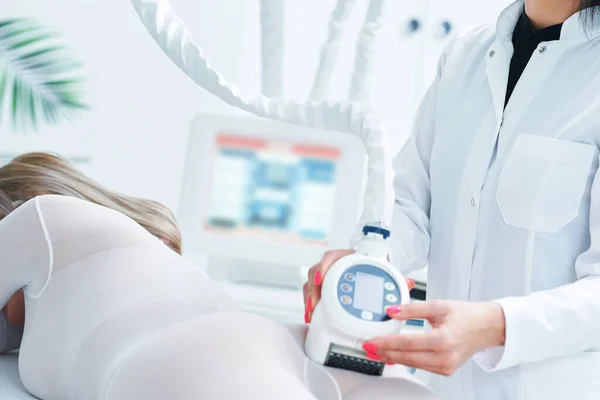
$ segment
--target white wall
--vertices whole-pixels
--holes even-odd
[[[53,126],[43,126],[39,134],[30,133],[26,135],[12,133],[5,123],[0,129],[0,153],[36,150],[52,150],[67,155],[92,155],[92,164],[85,170],[103,183],[130,194],[154,198],[173,208],[177,203],[186,138],[192,116],[199,111],[220,112],[235,112],[197,87],[167,59],[146,32],[129,0],[19,0],[2,1],[2,17],[19,16],[34,17],[47,27],[60,33],[76,57],[85,63],[84,75],[87,80],[86,100],[93,108],[74,122]],[[173,4],[188,23],[197,41],[215,66],[234,82],[247,90],[257,91],[258,36],[247,32],[257,32],[256,0],[174,0]]]
[[[19,16],[35,17],[47,27],[60,32],[75,56],[85,63],[85,77],[88,81],[86,99],[93,108],[74,122],[52,127],[44,126],[40,134],[17,135],[0,123],[0,153],[36,150],[52,150],[67,155],[90,155],[93,162],[84,170],[103,183],[130,194],[154,198],[175,209],[177,205],[186,139],[191,118],[198,111],[238,113],[198,88],[163,55],[145,30],[128,0],[28,0],[6,1],[2,5],[2,17]],[[394,149],[399,149],[410,132],[413,114],[424,89],[431,79],[445,39],[434,39],[433,33],[441,20],[447,18],[453,22],[455,30],[468,25],[494,21],[498,12],[511,0],[391,0],[386,11],[381,44],[377,52],[377,69],[372,101],[389,127]],[[214,66],[245,91],[256,93],[260,90],[259,69],[259,0],[173,0],[174,6],[190,28],[196,41]],[[328,17],[337,0],[287,0],[286,12],[285,97],[305,101],[310,89],[321,45],[326,38]],[[332,86],[331,98],[346,98],[354,60],[355,42],[363,21],[368,0],[357,0],[358,6],[349,23]],[[418,18],[424,26],[418,34],[406,35],[405,28],[410,18]]]
[[[411,133],[413,116],[421,98],[434,77],[439,56],[450,38],[459,31],[474,25],[493,24],[499,14],[513,0],[389,0],[386,4],[377,46],[374,54],[375,58],[370,104],[378,113],[388,130],[392,147],[397,152]],[[286,97],[298,100],[305,100],[309,93],[317,66],[320,48],[327,34],[330,14],[338,0],[288,0],[286,18],[292,22],[286,24],[286,44],[288,52],[285,57],[287,74],[292,77],[286,81]],[[350,17],[342,40],[337,67],[331,83],[331,99],[347,99],[354,62],[356,44],[370,0],[357,0],[355,9]],[[451,22],[452,30],[448,36],[438,37],[439,28],[445,19]],[[421,27],[416,33],[407,33],[407,25],[412,18],[420,21]]]

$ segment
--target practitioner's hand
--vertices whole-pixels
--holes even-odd
[[[304,318],[306,323],[310,322],[314,308],[320,299],[321,295],[321,286],[324,276],[332,265],[341,258],[348,255],[352,254],[356,251],[350,249],[346,250],[334,250],[326,252],[320,262],[311,267],[308,274],[308,279],[303,287],[303,291],[305,307],[305,313]]]
[[[324,276],[333,264],[341,258],[348,255],[353,254],[356,250],[336,250],[326,252],[320,262],[309,269],[308,279],[303,288],[305,307],[305,322],[307,323],[311,321],[313,311],[321,296],[321,286]],[[412,279],[406,279],[410,291],[414,288],[415,284]]]
[[[492,302],[428,301],[408,304],[401,308],[393,307],[388,310],[388,316],[399,320],[422,319],[428,320],[433,329],[424,333],[407,333],[373,339],[362,346],[371,358],[393,364],[400,364],[429,371],[439,375],[450,376],[477,352],[488,348],[505,345],[505,323],[503,310],[499,304]]]

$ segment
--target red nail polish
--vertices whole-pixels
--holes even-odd
[[[312,299],[313,298],[309,297],[306,304],[306,309],[307,313],[311,311],[312,311]]]
[[[314,278],[314,284],[318,286],[321,285],[322,281],[322,273],[319,271],[317,271]]]
[[[304,319],[306,325],[307,324],[309,323],[308,311],[306,311],[304,315]]]
[[[381,357],[377,355],[373,354],[371,354],[367,353],[367,358],[371,359],[369,360],[377,361],[381,361]]]
[[[390,362],[386,362],[386,365],[390,366],[393,365],[394,365],[394,364]]]
[[[371,343],[364,343],[362,347],[364,351],[368,353],[375,354],[377,351],[378,345]]]
[[[391,306],[386,309],[386,313],[390,316],[394,315],[400,312],[401,311],[401,307],[399,306]]]

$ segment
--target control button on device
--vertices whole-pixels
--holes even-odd
[[[352,303],[352,298],[350,296],[344,295],[345,296],[341,296],[340,299],[343,304],[347,304],[347,305]]]
[[[393,303],[397,301],[399,299],[393,294],[387,294],[385,297],[385,299],[389,302]]]
[[[350,282],[354,282],[356,278],[354,274],[352,273],[346,273],[344,276],[345,279]]]
[[[371,312],[367,311],[362,311],[361,316],[362,319],[367,320],[372,320],[373,318],[373,314]]]
[[[341,286],[341,290],[348,293],[352,291],[352,287],[351,285],[347,283],[343,283]]]
[[[395,286],[393,282],[386,282],[384,286],[386,290],[390,291],[395,290]]]

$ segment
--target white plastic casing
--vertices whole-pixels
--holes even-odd
[[[367,264],[381,269],[390,275],[395,281],[400,293],[399,305],[407,304],[410,300],[409,289],[405,279],[384,257],[364,254],[360,253],[361,245],[365,248],[377,248],[377,242],[385,244],[381,239],[372,242],[365,237],[359,246],[359,252],[342,258],[331,267],[325,276],[322,286],[321,298],[314,311],[305,343],[305,351],[308,357],[317,363],[324,364],[327,358],[328,352],[332,344],[352,349],[364,354],[362,347],[364,342],[379,336],[393,335],[399,333],[404,325],[404,321],[392,319],[385,321],[369,321],[363,320],[349,313],[343,308],[338,299],[337,290],[338,283],[343,274],[351,267],[362,264]]]

